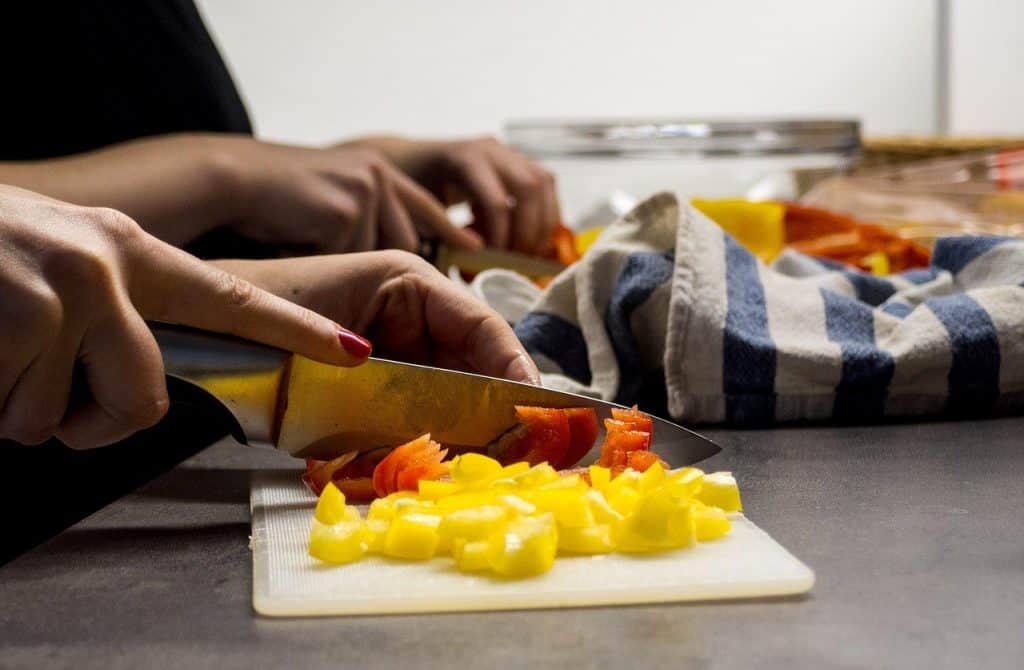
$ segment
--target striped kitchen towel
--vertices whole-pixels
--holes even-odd
[[[937,242],[931,267],[886,277],[874,276],[788,251],[767,267],[701,213],[664,192],[647,200],[607,230],[582,260],[557,278],[516,328],[516,333],[537,361],[547,385],[640,407],[681,421],[759,424],[804,419],[871,421],[886,417],[924,415],[972,416],[1022,411],[1024,400],[1024,239],[985,237],[950,237]]]

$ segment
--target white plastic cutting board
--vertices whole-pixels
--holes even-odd
[[[270,616],[311,616],[546,608],[689,601],[790,595],[808,592],[815,579],[812,571],[741,514],[733,515],[733,531],[724,538],[691,548],[662,554],[636,556],[616,554],[588,557],[558,557],[552,570],[540,577],[511,581],[457,572],[448,558],[424,562],[402,562],[374,556],[346,566],[329,566],[312,559],[307,552],[309,526],[316,498],[303,487],[296,472],[254,474],[252,493],[253,606],[258,613]]]

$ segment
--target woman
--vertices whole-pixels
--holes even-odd
[[[318,149],[272,144],[254,140],[245,107],[191,0],[139,0],[128,4],[86,0],[53,8],[46,3],[21,3],[4,14],[8,30],[0,44],[0,59],[13,66],[5,70],[5,102],[0,119],[0,181],[84,205],[112,207],[126,213],[159,238],[212,257],[303,252],[328,253],[386,248],[418,251],[420,237],[437,237],[453,245],[472,248],[484,244],[526,252],[543,250],[560,215],[553,179],[543,168],[494,140],[421,141],[390,137],[369,138]],[[468,199],[475,214],[471,232],[450,223],[443,206]]]

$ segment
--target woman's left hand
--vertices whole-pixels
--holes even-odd
[[[479,373],[529,383],[539,383],[539,372],[510,327],[499,314],[458,287],[425,261],[409,253],[390,250],[385,251],[261,261],[217,261],[217,265],[268,291],[326,316],[371,340],[375,354],[405,361]]]
[[[489,246],[529,253],[544,252],[550,243],[553,229],[562,220],[554,176],[549,171],[515,150],[490,137],[462,140],[415,140],[398,137],[370,137],[347,143],[370,148],[380,152],[407,174],[433,193],[444,204],[449,205],[464,201],[470,203],[474,216],[473,229],[485,238]]]

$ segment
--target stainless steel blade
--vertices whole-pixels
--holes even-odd
[[[489,377],[373,358],[356,368],[340,368],[294,356],[283,398],[286,398],[276,443],[277,447],[299,457],[334,457],[352,450],[362,451],[381,446],[394,446],[429,432],[435,440],[455,449],[481,449],[516,424],[514,405],[529,405],[558,408],[595,407],[602,427],[614,404],[587,397]],[[721,449],[705,437],[670,422],[655,418],[652,449],[674,466],[693,463],[717,453]]]

